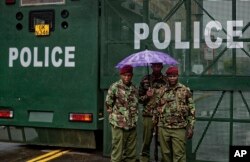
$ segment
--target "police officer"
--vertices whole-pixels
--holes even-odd
[[[161,89],[159,93],[162,94],[158,101],[159,101],[159,107],[157,108],[160,114],[159,116],[158,129],[158,136],[160,144],[162,157],[162,161],[167,162],[186,162],[186,139],[191,139],[193,135],[193,131],[195,119],[195,108],[191,93],[189,88],[182,84],[178,82],[178,67],[169,67],[166,72],[168,81],[169,87],[165,87]]]
[[[166,78],[161,72],[163,65],[162,63],[152,63],[151,67],[152,69],[152,74],[144,76],[140,83],[139,90],[139,102],[143,104],[143,110],[142,114],[143,118],[143,138],[142,149],[140,159],[141,162],[149,162],[150,160],[150,147],[153,135],[154,129],[154,125],[152,120],[153,112],[156,108],[155,102],[156,90],[165,85],[166,85],[167,81]]]
[[[133,69],[130,65],[126,65],[120,69],[120,80],[112,84],[109,89],[106,98],[106,103],[107,111],[109,114],[109,121],[111,125],[112,137],[112,145],[111,162],[136,162],[136,124],[138,117],[138,91],[134,85],[132,84],[131,80],[133,76]]]

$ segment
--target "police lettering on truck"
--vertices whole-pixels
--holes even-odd
[[[24,67],[63,67],[75,67],[75,61],[74,63],[75,53],[75,47],[73,46],[64,47],[64,49],[58,46],[52,48],[48,47],[44,47],[44,55],[42,52],[41,55],[38,51],[38,47],[34,47],[33,49],[28,47],[23,47],[20,51],[18,48],[14,47],[10,47],[9,50],[9,67],[13,67],[19,63]]]
[[[175,41],[175,49],[189,49],[190,47],[190,42],[186,41],[182,41],[182,29],[181,31],[182,26],[181,22],[175,22],[175,31],[173,32],[172,33],[168,24],[164,22],[158,22],[153,28],[152,32],[150,32],[149,27],[149,25],[145,23],[135,23],[134,26],[134,49],[140,49],[141,42],[142,40],[146,40],[149,36],[149,34],[152,34],[152,41],[154,45],[157,49],[167,49],[171,41],[171,34],[174,33]],[[242,31],[238,29],[235,28],[238,28],[243,27],[243,20],[236,20],[234,21],[227,21],[227,48],[243,48],[243,42],[241,41],[236,41],[235,42],[234,37],[238,37],[238,38],[242,37]],[[209,21],[206,25],[204,31],[204,35],[206,46],[212,49],[216,49],[220,47],[222,43],[222,38],[218,37],[216,37],[214,43],[211,38],[212,29],[214,29],[219,32],[223,30],[222,25],[219,21]],[[196,48],[200,48],[200,22],[196,21],[193,24],[193,48],[198,49]],[[163,31],[164,36],[164,40],[160,42],[159,37],[160,31]]]

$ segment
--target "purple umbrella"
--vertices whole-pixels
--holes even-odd
[[[116,68],[120,68],[124,66],[125,65],[130,65],[134,67],[143,66],[147,66],[152,63],[161,63],[169,65],[174,65],[178,64],[178,61],[177,61],[173,58],[167,54],[162,52],[157,51],[145,50],[144,50],[131,55],[125,58],[120,62],[116,65]]]

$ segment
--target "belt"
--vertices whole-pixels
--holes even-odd
[[[154,117],[151,115],[141,115],[144,117]]]
[[[129,128],[127,129],[115,126],[111,124],[112,127],[116,129],[121,129],[127,131],[135,130],[137,128],[135,127]]]

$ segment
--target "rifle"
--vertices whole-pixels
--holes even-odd
[[[155,144],[155,148],[154,152],[155,162],[158,162],[158,125],[157,127],[159,120],[160,117],[161,119],[162,115],[162,114],[157,111],[159,110],[154,110],[153,116],[154,130],[154,134],[155,138],[154,136]],[[165,91],[167,90],[165,88],[164,90],[160,96],[159,101],[160,103],[160,100],[163,96]]]
[[[154,153],[155,162],[158,162],[158,128],[157,123],[158,125],[158,118],[154,127],[154,135],[155,137],[154,138],[155,142],[154,140],[155,144],[155,148]]]

